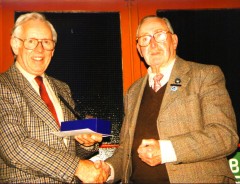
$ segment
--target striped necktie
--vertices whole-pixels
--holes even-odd
[[[160,74],[155,75],[153,79],[154,80],[154,84],[153,89],[156,93],[161,87],[161,86],[160,82],[163,77],[163,74],[160,73]]]

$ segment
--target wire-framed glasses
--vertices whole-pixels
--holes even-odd
[[[155,41],[159,43],[166,42],[167,38],[167,34],[172,32],[169,31],[159,31],[157,32],[152,35],[144,35],[137,38],[137,42],[140,46],[145,47],[149,45],[152,38],[152,36],[155,40]]]
[[[32,38],[24,39],[24,40],[17,37],[14,38],[16,38],[23,42],[23,44],[26,49],[31,50],[35,49],[38,45],[40,42],[42,45],[42,46],[45,50],[50,51],[54,50],[55,46],[55,41],[54,41],[50,39],[38,39]]]

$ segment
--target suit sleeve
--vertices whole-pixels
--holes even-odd
[[[169,114],[168,118],[171,123],[168,128],[177,130],[174,135],[169,136],[175,150],[177,157],[178,163],[186,163],[211,160],[227,156],[236,150],[238,143],[238,139],[235,115],[229,95],[225,86],[225,81],[224,76],[219,67],[214,66],[210,66],[195,72],[194,77],[189,85],[188,94],[183,98],[178,99],[174,105],[173,103],[173,110],[179,109],[175,113]]]
[[[126,148],[131,148],[127,145],[130,143],[128,133],[127,134],[130,125],[129,124],[128,120],[127,122],[128,104],[128,94],[127,94],[124,99],[124,107],[125,115],[123,123],[121,128],[120,135],[120,140],[119,147],[115,150],[114,155],[106,160],[106,162],[110,164],[113,170],[114,174],[114,182],[117,182],[122,179],[123,172],[124,172],[122,168],[126,168],[127,164],[126,162],[129,162],[131,158],[129,153],[129,150],[126,151]]]
[[[26,173],[40,177],[50,177],[60,181],[67,182],[73,182],[75,170],[80,159],[73,154],[70,154],[66,151],[56,148],[57,145],[53,145],[59,140],[48,132],[42,131],[42,122],[38,119],[36,114],[32,112],[31,108],[27,107],[21,93],[17,89],[7,86],[0,84],[0,124],[0,157],[5,165],[2,169],[7,170],[4,172],[10,172],[8,168],[17,168],[19,172],[23,174]],[[52,140],[52,145],[48,144],[41,140]],[[47,130],[46,126],[44,130]]]

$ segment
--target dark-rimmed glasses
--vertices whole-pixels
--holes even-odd
[[[24,40],[17,37],[14,38],[16,38],[23,42],[24,47],[29,50],[31,50],[35,49],[38,45],[40,43],[41,43],[43,48],[48,51],[50,51],[54,50],[55,46],[55,41],[48,39],[38,39],[32,38],[24,39]]]
[[[161,43],[166,42],[167,38],[167,34],[172,32],[169,31],[159,31],[157,32],[152,35],[144,35],[137,38],[137,42],[140,46],[145,47],[149,45],[152,38],[152,37],[154,38],[156,42]]]

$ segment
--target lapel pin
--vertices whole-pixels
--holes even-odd
[[[176,82],[174,84],[170,84],[171,88],[171,91],[176,91],[179,89],[177,88],[181,86],[180,82],[181,84],[181,79],[180,78],[176,78],[174,82]]]
[[[181,83],[181,79],[180,78],[176,78],[175,81],[176,84],[180,84]]]
[[[178,89],[178,87],[176,86],[171,86],[171,91],[177,91]]]
[[[180,82],[181,84],[181,79],[180,78],[176,78],[175,81],[175,83],[173,84],[169,84],[172,86],[181,86]]]

